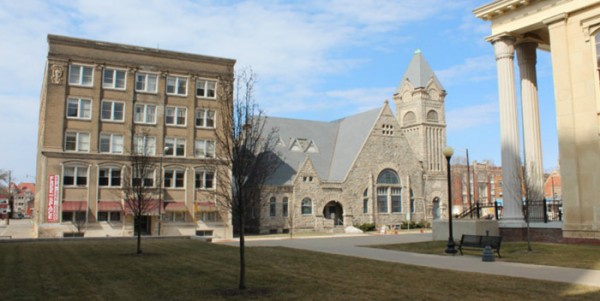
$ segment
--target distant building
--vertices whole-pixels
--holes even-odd
[[[482,205],[491,205],[498,200],[500,207],[502,204],[502,198],[503,194],[502,185],[502,174],[501,167],[496,166],[492,163],[487,161],[481,162],[473,161],[467,169],[467,164],[452,164],[452,178],[453,206],[455,206],[455,213],[458,214],[468,209],[478,203]]]
[[[266,233],[312,231],[329,231],[339,228],[368,223],[373,223],[380,227],[386,225],[398,225],[409,220],[418,222],[441,218],[446,212],[447,189],[446,174],[446,160],[441,153],[446,143],[446,126],[444,102],[446,92],[421,53],[416,51],[394,95],[395,116],[387,100],[382,107],[329,122],[324,122],[271,117],[267,119],[266,128],[278,128],[279,142],[275,150],[283,162],[270,179],[260,215],[260,231]]]
[[[31,217],[34,209],[35,191],[35,183],[19,183],[18,185],[14,185],[12,190],[14,199],[13,204],[13,209],[14,211],[12,215],[13,218],[18,217]]]
[[[157,49],[49,35],[47,64],[42,85],[38,140],[35,215],[35,231],[41,237],[57,237],[74,231],[74,223],[85,222],[85,236],[132,236],[134,232],[132,214],[124,205],[122,189],[126,173],[131,167],[129,156],[132,152],[147,152],[157,165],[155,172],[149,178],[137,179],[155,191],[163,190],[164,194],[156,193],[154,209],[141,219],[142,233],[157,236],[160,223],[162,227],[161,235],[193,235],[198,231],[219,238],[232,238],[231,215],[224,209],[219,207],[214,191],[217,185],[227,185],[215,181],[217,173],[228,173],[228,169],[217,158],[221,152],[214,139],[219,131],[229,132],[222,124],[221,108],[231,100],[219,98],[219,90],[232,83],[234,60]],[[160,157],[164,163],[161,171],[158,165]]]

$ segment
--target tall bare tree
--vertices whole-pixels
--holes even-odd
[[[232,214],[233,220],[239,234],[239,253],[240,261],[239,290],[246,289],[245,273],[246,269],[245,256],[245,233],[251,213],[260,212],[263,189],[268,179],[280,163],[279,159],[274,152],[275,146],[278,138],[276,129],[269,129],[265,127],[267,118],[259,107],[254,97],[254,92],[256,81],[256,74],[249,68],[236,73],[235,78],[225,78],[220,80],[219,99],[224,102],[221,108],[221,120],[224,130],[217,133],[217,149],[219,158],[230,167],[230,174],[218,173],[218,186],[219,202],[222,207],[229,209]]]
[[[137,237],[137,245],[136,254],[142,254],[141,243],[141,235],[142,231],[141,227],[143,218],[158,209],[159,204],[155,201],[155,196],[158,191],[157,187],[161,187],[161,183],[155,183],[153,179],[157,164],[157,159],[154,155],[155,149],[155,144],[153,145],[149,142],[151,138],[147,132],[143,132],[133,138],[140,142],[135,144],[130,152],[129,159],[129,168],[125,169],[123,177],[123,193],[126,207],[132,213],[134,220],[135,233]]]

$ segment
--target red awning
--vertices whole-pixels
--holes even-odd
[[[213,212],[217,211],[216,203],[212,202],[197,202],[196,205],[196,212]]]
[[[184,212],[188,210],[187,209],[185,202],[167,202],[165,207],[165,211]]]
[[[148,203],[143,206],[142,205],[143,209],[142,215],[158,215],[158,200],[156,199],[151,199],[153,200],[148,200]],[[131,206],[133,206],[137,209],[137,204],[135,201],[129,202],[126,200],[124,203],[124,208],[126,212],[126,214],[133,214],[133,210],[131,210]]]
[[[86,201],[63,201],[61,207],[61,211],[66,212],[87,211],[88,206]]]
[[[122,211],[123,209],[122,205],[120,201],[99,201],[98,204],[98,211],[103,211],[101,212],[110,211]]]

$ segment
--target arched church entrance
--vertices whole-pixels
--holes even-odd
[[[433,220],[437,220],[441,218],[441,214],[440,199],[437,197],[436,196],[433,200],[432,212]]]
[[[339,202],[335,201],[329,201],[325,206],[323,210],[323,215],[325,219],[329,219],[334,221],[334,225],[336,226],[343,225],[343,210],[342,206]]]

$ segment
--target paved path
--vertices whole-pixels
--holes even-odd
[[[592,270],[513,263],[497,261],[493,262],[482,262],[481,257],[471,256],[457,256],[431,255],[370,248],[364,246],[375,245],[404,243],[428,241],[432,240],[431,234],[416,234],[336,236],[312,238],[295,238],[291,240],[287,238],[273,239],[251,239],[246,241],[247,246],[279,246],[342,255],[406,264],[423,266],[442,269],[526,278],[586,285],[600,287],[600,270]],[[229,242],[230,245],[237,245],[237,242]]]

